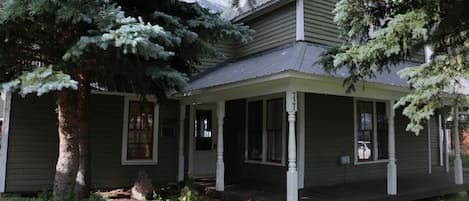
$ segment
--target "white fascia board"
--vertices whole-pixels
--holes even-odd
[[[305,37],[304,28],[304,0],[297,0],[296,3],[296,41],[304,41]]]
[[[326,94],[342,96],[382,99],[387,100],[391,98],[397,99],[409,93],[410,89],[403,87],[370,82],[357,83],[357,85],[364,85],[365,87],[357,87],[357,91],[350,93],[346,93],[346,89],[343,85],[343,79],[329,76],[308,74],[291,70],[278,73],[228,84],[221,85],[192,91],[175,97],[188,103],[200,103],[213,102],[220,99],[229,100],[252,97],[262,95],[284,92],[288,90],[292,90],[304,92]]]

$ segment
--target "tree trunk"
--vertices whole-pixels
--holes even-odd
[[[89,105],[90,84],[89,81],[89,72],[84,72],[78,75],[78,106],[79,128],[79,166],[76,179],[75,193],[80,200],[89,196],[89,187],[90,183],[89,179],[90,175],[89,160],[89,111],[88,107]]]
[[[59,153],[54,181],[54,188],[53,195],[54,199],[58,199],[63,198],[73,193],[78,166],[79,153],[78,144],[78,116],[76,110],[77,109],[76,92],[71,89],[63,89],[57,93],[58,130],[59,138]]]

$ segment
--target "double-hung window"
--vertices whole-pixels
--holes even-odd
[[[147,101],[143,102],[136,98],[126,97],[124,105],[123,137],[122,144],[122,165],[149,165],[157,163],[157,140],[158,134],[158,105],[153,101]]]
[[[388,157],[388,128],[386,112],[386,103],[384,102],[364,100],[355,100],[355,127],[356,131],[355,140],[355,148],[356,162],[360,163],[363,162],[368,162],[386,160]]]
[[[252,100],[247,102],[246,150],[246,162],[261,163],[265,164],[280,165],[285,164],[285,118],[284,99],[280,97],[276,97],[274,98],[267,98]]]

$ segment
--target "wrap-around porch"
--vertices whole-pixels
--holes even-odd
[[[299,190],[299,200],[312,201],[379,201],[383,200],[392,201],[412,201],[433,198],[467,191],[469,188],[469,184],[459,185],[454,184],[452,174],[440,173],[429,175],[405,176],[399,177],[398,184],[398,195],[393,196],[386,194],[386,180],[381,179],[361,182],[356,182],[345,184],[340,184],[329,186],[322,186],[314,188],[303,189]],[[280,201],[285,200],[285,190],[273,187],[266,186],[246,185],[228,185],[221,197],[226,201],[252,200],[261,201]],[[465,172],[464,179],[469,179],[469,175]],[[421,185],[425,183],[431,183],[431,186]]]
[[[226,184],[239,183],[245,184],[264,183],[284,189],[285,195],[282,200],[297,201],[315,189],[327,189],[321,186],[334,186],[342,183],[342,171],[349,171],[342,187],[353,190],[356,182],[365,184],[369,181],[380,181],[378,186],[371,182],[367,184],[389,196],[398,198],[407,191],[415,191],[419,189],[407,189],[405,179],[417,175],[439,174],[437,168],[442,169],[442,178],[450,179],[455,184],[462,186],[463,182],[462,168],[459,156],[459,135],[454,136],[456,156],[454,174],[449,174],[448,159],[447,137],[443,137],[445,114],[436,114],[428,123],[424,131],[418,137],[405,131],[407,119],[402,115],[402,108],[394,108],[395,102],[409,92],[406,82],[398,77],[396,73],[402,66],[398,67],[387,75],[377,75],[376,79],[366,82],[353,93],[346,93],[343,84],[344,71],[333,75],[325,74],[315,63],[315,58],[301,57],[302,53],[309,51],[319,55],[322,49],[313,45],[298,43],[291,47],[216,68],[193,79],[183,94],[176,97],[181,101],[180,110],[179,168],[178,181],[184,181],[186,173],[196,176],[216,176],[216,190],[230,194]],[[212,144],[200,146],[208,148],[203,152],[197,150],[197,135],[214,137]],[[198,156],[197,153],[211,153],[206,150],[211,150],[213,161],[206,163],[211,165],[201,168],[196,166],[208,158]],[[252,139],[250,133],[260,132],[258,146],[249,144]],[[269,137],[277,132],[281,133],[279,144],[271,143]],[[197,114],[198,108],[211,108],[210,112]],[[200,174],[201,170],[213,168],[212,174]],[[207,122],[209,115],[212,123],[199,124],[202,120]],[[214,128],[205,130],[200,128],[208,125]],[[234,101],[240,104],[236,107],[232,107]],[[433,184],[421,183],[426,187]]]

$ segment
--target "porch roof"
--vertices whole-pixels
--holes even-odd
[[[262,77],[287,71],[294,71],[307,74],[343,78],[349,76],[348,69],[344,67],[333,73],[326,72],[321,66],[315,63],[320,59],[322,52],[326,50],[327,46],[300,41],[289,44],[264,52],[251,56],[232,61],[228,61],[193,77],[183,91],[188,92],[196,90],[214,87]],[[375,78],[370,79],[367,81],[401,87],[408,87],[406,80],[400,78],[397,72],[406,67],[417,66],[419,63],[409,62],[403,62],[396,66],[391,68],[389,72],[377,73]]]

